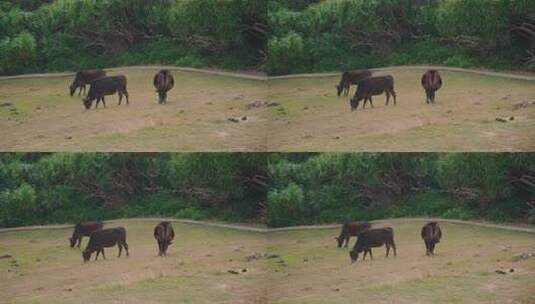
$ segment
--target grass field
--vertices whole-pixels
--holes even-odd
[[[535,81],[518,80],[501,77],[446,71],[441,72],[444,84],[437,94],[435,105],[425,104],[425,94],[419,82],[424,70],[397,69],[389,71],[377,71],[375,75],[393,75],[398,105],[385,107],[385,95],[373,97],[375,109],[368,106],[362,111],[362,104],[356,112],[350,112],[349,99],[356,91],[353,85],[349,97],[337,97],[335,86],[341,77],[299,78],[270,80],[268,101],[280,103],[279,107],[270,108],[272,118],[268,130],[268,148],[273,151],[474,151],[532,151],[535,147],[533,133],[535,129],[535,105],[513,111],[514,104],[535,100]],[[508,119],[514,117],[513,121],[499,122],[496,118]]]
[[[84,110],[80,96],[69,97],[68,87],[73,77],[47,77],[20,79],[0,80],[0,149],[4,151],[209,151],[257,151],[266,149],[265,129],[267,111],[263,108],[245,109],[250,102],[265,101],[267,85],[263,81],[199,73],[173,71],[176,86],[169,92],[167,105],[159,105],[152,81],[156,69],[129,68],[124,70],[118,69],[108,72],[108,75],[126,74],[128,81],[128,91],[130,95],[130,105],[117,105],[118,95],[106,97],[107,108]],[[240,122],[230,122],[229,118],[238,119]],[[246,115],[246,120],[240,120]]]
[[[364,303],[533,303],[535,299],[535,257],[514,262],[513,258],[522,253],[535,253],[535,238],[533,234],[457,224],[441,224],[444,238],[436,247],[436,257],[426,257],[424,245],[419,236],[421,222],[392,224],[398,249],[398,257],[384,258],[384,248],[374,248],[374,259],[350,264],[348,249],[337,249],[333,238],[339,229],[308,230],[262,233],[185,224],[173,223],[177,237],[166,258],[157,257],[157,246],[152,236],[152,229],[156,223],[129,221],[124,223],[106,224],[110,227],[121,225],[127,228],[130,257],[116,258],[116,248],[106,249],[107,259],[83,263],[80,250],[68,248],[68,239],[71,229],[10,232],[0,233],[0,257],[8,253],[12,257],[0,259],[0,271],[2,279],[0,286],[0,303],[351,303],[355,302]],[[247,257],[256,252],[278,255],[271,258],[263,257],[247,261]],[[497,274],[495,270],[504,270],[508,274]],[[229,270],[236,270],[240,274],[231,274]]]
[[[130,249],[130,257],[117,258],[117,247],[106,249],[107,260],[96,260],[84,264],[80,249],[68,247],[68,239],[73,229],[0,233],[0,255],[9,254],[12,258],[0,259],[0,270],[2,281],[0,285],[0,303],[259,303],[266,302],[264,278],[266,271],[262,260],[246,262],[245,257],[255,251],[261,252],[265,247],[264,238],[260,234],[227,229],[173,223],[177,239],[170,247],[167,257],[158,257],[157,245],[151,233],[156,223],[130,222],[106,225],[110,227],[121,225],[127,229],[127,239]],[[84,238],[81,248],[85,248],[88,238]],[[240,274],[231,274],[227,270],[235,270]],[[245,273],[240,272],[245,268]]]

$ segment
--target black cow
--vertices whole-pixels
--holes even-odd
[[[98,79],[91,82],[90,89],[88,95],[83,99],[83,103],[86,109],[90,109],[92,104],[93,100],[97,99],[96,103],[95,108],[98,108],[98,105],[101,99],[105,108],[106,106],[104,96],[108,95],[112,95],[118,92],[119,96],[119,106],[121,103],[123,95],[126,96],[126,103],[129,104],[128,94],[127,89],[127,78],[123,75],[118,76],[111,76]]]
[[[359,81],[366,78],[370,77],[372,74],[372,72],[368,70],[355,70],[351,71],[347,71],[342,74],[342,77],[338,85],[336,85],[337,93],[338,96],[340,96],[343,90],[345,96],[348,96],[350,89],[351,84],[358,84]]]
[[[175,235],[172,227],[170,222],[164,221],[163,221],[156,226],[154,230],[154,236],[158,243],[159,249],[159,256],[165,255],[169,245],[171,245]]]
[[[97,260],[100,252],[105,260],[104,249],[106,247],[112,247],[116,245],[119,247],[119,252],[118,257],[120,257],[122,252],[123,246],[126,251],[126,255],[129,256],[128,247],[126,240],[126,232],[125,228],[121,227],[116,227],[118,228],[113,228],[94,231],[90,236],[89,242],[82,254],[84,261],[85,262],[89,261],[93,252],[97,252],[95,260]]]
[[[390,247],[392,247],[394,252],[394,256],[396,256],[396,247],[394,242],[393,229],[389,227],[383,228],[371,229],[363,232],[359,235],[354,247],[350,252],[350,256],[352,263],[356,262],[360,253],[364,251],[363,261],[367,253],[371,254],[370,255],[371,259],[373,259],[371,248],[374,247],[386,246],[386,258],[389,255]]]
[[[434,252],[435,244],[440,242],[441,236],[442,238],[442,233],[440,227],[437,222],[430,222],[423,226],[421,232],[421,236],[425,243],[426,249],[426,255],[434,255]]]
[[[366,101],[370,100],[369,101],[373,108],[372,96],[383,94],[384,91],[387,97],[386,101],[386,105],[388,105],[391,94],[394,100],[394,104],[396,104],[396,94],[394,90],[394,80],[392,76],[388,75],[384,76],[372,77],[361,80],[358,85],[358,88],[353,97],[350,101],[351,111],[357,110],[360,100],[364,100],[363,108],[365,108]]]
[[[101,230],[103,226],[102,222],[97,221],[95,222],[81,222],[76,224],[72,235],[69,239],[70,243],[70,246],[72,249],[78,240],[78,244],[77,247],[80,248],[81,243],[83,235],[84,236],[90,236],[92,232],[96,231],[97,230]]]
[[[69,88],[70,90],[70,96],[73,96],[77,88],[79,88],[79,92],[78,95],[80,95],[83,90],[85,96],[86,90],[86,85],[92,81],[106,76],[106,72],[102,70],[98,69],[99,70],[85,70],[76,72],[75,77]]]
[[[421,83],[423,87],[426,92],[426,102],[427,104],[432,103],[434,103],[435,96],[435,92],[439,90],[441,88],[442,84],[442,80],[440,75],[438,71],[434,70],[428,70],[427,72],[423,74],[421,81]]]
[[[349,241],[351,236],[357,236],[363,231],[370,229],[371,225],[369,222],[363,221],[358,221],[356,222],[348,222],[343,224],[342,229],[339,236],[334,238],[338,241],[337,242],[338,248],[341,248],[345,240],[345,243],[344,248],[347,248]]]
[[[158,92],[159,98],[159,104],[163,104],[166,103],[167,93],[169,91],[174,87],[174,79],[170,72],[167,70],[160,70],[154,77],[153,82],[155,89],[156,87],[156,92]]]

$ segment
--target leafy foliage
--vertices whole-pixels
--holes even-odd
[[[264,0],[200,0],[196,1],[168,0],[145,1],[139,0],[78,1],[74,0],[34,1],[0,0],[0,44],[2,48],[0,55],[0,74],[15,73],[40,70],[55,70],[100,67],[111,65],[156,63],[181,64],[192,66],[221,65],[228,61],[241,63],[239,67],[256,67],[265,55],[265,26],[266,6]],[[191,58],[197,58],[193,65]]]

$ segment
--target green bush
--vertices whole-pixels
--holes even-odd
[[[208,66],[206,62],[202,59],[198,57],[187,55],[175,61],[175,65],[178,66],[186,67],[199,68],[203,68]]]
[[[300,222],[303,218],[303,214],[305,210],[303,205],[304,197],[302,189],[298,185],[291,183],[285,189],[272,191],[268,195],[267,224],[274,227],[292,225]]]
[[[269,54],[267,64],[267,69],[274,74],[281,74],[299,71],[305,63],[305,58],[304,43],[302,37],[293,31],[288,33],[285,37],[279,38],[273,38],[268,41],[268,52]]]

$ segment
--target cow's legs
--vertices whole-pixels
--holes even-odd
[[[372,108],[374,107],[373,104],[372,100],[372,96],[371,96],[367,99],[369,99],[370,104]]]
[[[121,243],[118,242],[117,244],[118,246],[118,250],[119,248],[118,253],[118,257],[120,257],[122,252],[123,246],[122,247]]]
[[[385,257],[388,257],[389,255],[390,249],[390,245],[387,243],[385,243],[386,250],[386,254]]]
[[[100,250],[98,250],[96,251],[95,262],[97,260],[100,253]]]
[[[160,256],[162,256],[163,248],[162,240],[158,240],[159,253],[157,254]]]
[[[388,106],[389,105],[390,95],[389,91],[387,90],[385,91],[386,95],[386,104],[384,105]]]
[[[371,260],[373,260],[372,250],[370,247],[367,251],[370,256]]]
[[[80,248],[82,239],[82,236],[79,236],[78,238],[78,242],[77,247]]]
[[[392,94],[394,101],[394,105],[397,105],[396,96],[396,94],[394,90],[392,89],[391,95]]]
[[[104,259],[106,259],[105,255],[104,248],[101,248],[100,251],[101,252]]]
[[[348,244],[350,240],[350,236],[349,235],[345,235],[347,236],[344,236],[345,243],[344,248],[347,248],[348,246]]]
[[[430,246],[431,244],[430,248],[431,247],[430,249],[431,255],[434,255],[434,251],[435,243],[431,243]]]
[[[128,246],[125,240],[123,243],[123,245],[126,251],[126,255],[129,256]]]
[[[393,240],[392,241],[391,246],[392,246],[394,254],[394,256],[397,256],[396,250],[396,246]]]
[[[435,91],[432,91],[431,94],[431,102],[434,103],[435,95]]]

